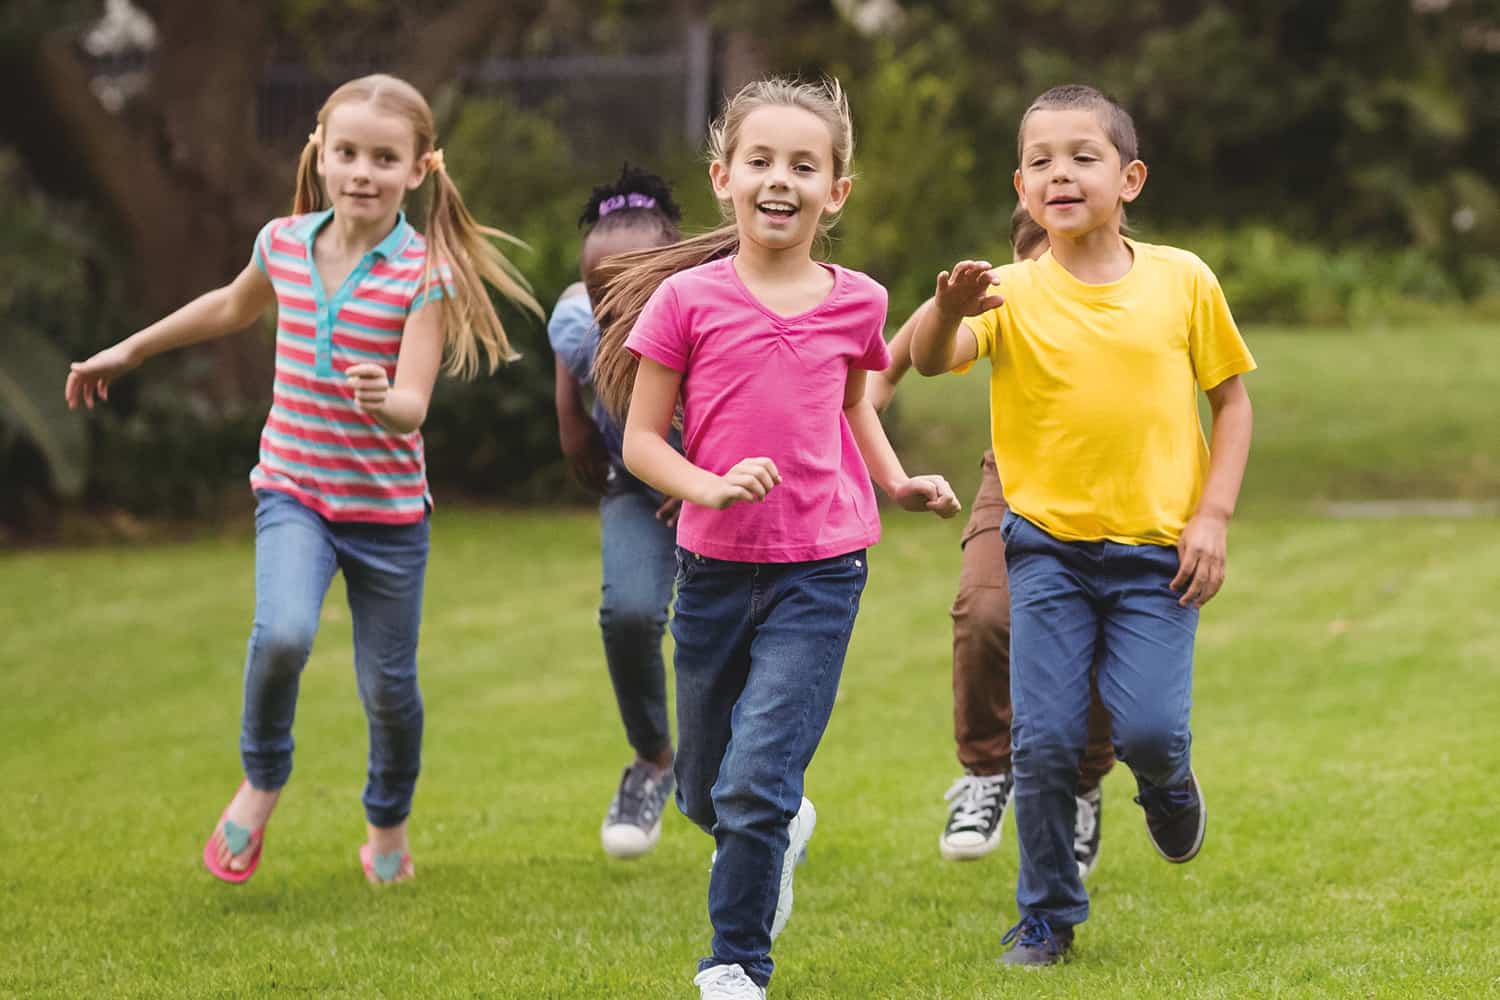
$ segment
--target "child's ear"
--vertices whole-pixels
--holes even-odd
[[[1148,171],[1146,165],[1138,159],[1130,162],[1124,169],[1124,185],[1121,192],[1121,197],[1124,202],[1132,202],[1139,197],[1146,181]]]
[[[729,184],[729,176],[730,172],[726,164],[716,159],[709,163],[709,174],[716,198],[722,202],[730,199]]]
[[[852,178],[844,177],[836,181],[831,190],[829,199],[824,208],[824,214],[833,215],[840,211],[852,188]]]

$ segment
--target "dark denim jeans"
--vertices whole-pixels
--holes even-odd
[[[240,747],[245,774],[254,788],[273,791],[285,785],[292,771],[293,744],[292,731],[301,674],[317,631],[323,601],[335,571],[343,571],[353,626],[354,662],[358,688],[367,716],[369,736],[368,777],[363,799],[368,822],[379,827],[397,826],[407,818],[419,769],[424,716],[416,673],[416,655],[429,536],[428,520],[406,525],[330,522],[286,493],[260,489],[256,514],[256,608],[247,654]]]
[[[678,593],[673,620],[679,739],[676,761],[677,803],[685,815],[714,836],[718,850],[709,883],[709,915],[714,931],[711,956],[699,965],[739,964],[762,987],[772,975],[771,932],[790,823],[802,800],[804,775],[827,725],[867,574],[864,551],[804,563],[758,564],[709,559],[678,548]]]
[[[1177,605],[1180,596],[1168,587],[1180,564],[1175,547],[1062,541],[1011,511],[1002,526],[1011,592],[1011,662],[1014,798],[1020,857],[1017,897],[1020,914],[1046,918],[1054,929],[1083,922],[1088,916],[1088,900],[1073,854],[1075,791],[1088,729],[1091,666],[1097,664],[1097,688],[1112,719],[1115,754],[1132,769],[1139,785],[1176,785],[1189,778],[1192,663],[1198,610]]]
[[[618,472],[610,477],[609,490],[601,502],[602,599],[599,614],[605,657],[628,742],[639,756],[650,759],[671,748],[662,645],[675,576],[675,529],[657,519],[656,512],[663,500],[637,481]]]

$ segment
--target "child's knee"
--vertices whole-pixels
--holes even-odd
[[[1189,731],[1184,727],[1179,728],[1169,718],[1159,716],[1125,721],[1114,719],[1113,738],[1118,758],[1126,762],[1136,774],[1153,784],[1165,783],[1179,769],[1179,765],[1188,753],[1190,742]]]
[[[276,675],[286,675],[299,673],[310,654],[316,632],[316,621],[300,621],[294,618],[286,617],[255,623],[252,635],[252,658]]]
[[[599,624],[606,638],[652,637],[659,639],[664,631],[667,619],[666,606],[626,598],[622,599],[606,599],[599,609]]]
[[[378,723],[386,725],[408,725],[422,717],[423,706],[416,678],[412,676],[380,677],[360,685],[361,698],[369,718]]]

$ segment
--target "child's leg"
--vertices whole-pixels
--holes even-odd
[[[1076,785],[1087,728],[1089,672],[1093,664],[1099,625],[1091,583],[1094,568],[1091,544],[1061,542],[1027,521],[1011,513],[1004,526],[1011,592],[1013,736],[1016,822],[1020,852],[1017,900],[1022,918],[1044,919],[1054,931],[1078,924],[1088,917],[1088,902],[1073,851]]]
[[[1190,719],[1193,648],[1199,611],[1178,605],[1179,595],[1167,586],[1179,566],[1174,548],[1150,545],[1127,546],[1108,544],[1109,610],[1102,627],[1103,651],[1097,677],[1099,693],[1113,720],[1114,743],[1120,759],[1126,762],[1144,786],[1177,786],[1187,781],[1190,771]]]
[[[339,531],[339,557],[345,579],[353,627],[355,668],[360,696],[366,712],[369,736],[368,778],[362,800],[369,825],[377,830],[399,831],[408,816],[420,764],[424,714],[418,682],[416,658],[430,527],[426,519],[409,525],[353,525]],[[404,831],[371,839],[379,854],[405,848]]]
[[[758,566],[753,592],[756,623],[747,681],[730,717],[732,735],[712,790],[718,855],[709,884],[709,912],[714,929],[713,956],[699,967],[737,963],[761,987],[772,976],[771,933],[789,841],[788,826],[803,800],[803,776],[828,723],[867,572],[863,551],[816,562]]]
[[[256,517],[256,608],[245,668],[244,705],[240,743],[244,771],[251,787],[263,791],[277,791],[288,781],[292,767],[293,742],[292,730],[300,678],[316,635],[322,603],[336,567],[335,549],[326,520],[293,498],[278,491],[259,490]]]
[[[668,616],[675,572],[675,531],[654,516],[660,503],[639,488],[615,489],[600,502],[603,582],[599,620],[607,664],[627,738],[639,758],[664,766],[670,762],[672,744],[668,720],[662,640]]]
[[[981,464],[981,480],[962,542],[962,564],[958,593],[953,606],[953,674],[955,737],[959,762],[972,774],[986,776],[1009,772],[1011,747],[1010,654],[1010,599],[1000,527],[1007,509],[992,453],[987,451]]]
[[[708,559],[678,548],[677,596],[671,623],[675,646],[674,669],[677,697],[678,744],[674,764],[677,807],[704,831],[713,834],[717,819],[711,793],[730,739],[732,711],[745,685],[750,666],[750,645],[753,634],[752,605],[756,565]]]

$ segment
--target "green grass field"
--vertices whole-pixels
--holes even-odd
[[[889,513],[834,718],[807,782],[821,816],[791,924],[778,946],[773,998],[1170,997],[1464,997],[1500,995],[1500,886],[1495,867],[1500,701],[1500,537],[1494,517],[1331,520],[1311,512],[1324,498],[1500,497],[1487,372],[1500,370],[1496,338],[1476,330],[1447,336],[1251,333],[1263,371],[1252,385],[1261,431],[1244,514],[1232,530],[1229,586],[1204,614],[1197,665],[1194,760],[1211,812],[1207,847],[1191,866],[1166,866],[1150,848],[1123,768],[1106,779],[1103,856],[1090,885],[1095,910],[1065,968],[1025,973],[996,968],[1000,933],[1014,921],[1015,843],[1009,821],[1000,852],[974,865],[947,864],[936,852],[952,761],[947,613],[958,568],[957,523]],[[28,552],[0,557],[0,810],[0,994],[70,996],[330,995],[544,997],[692,997],[692,965],[708,944],[705,898],[711,841],[673,812],[656,853],[631,864],[605,859],[596,828],[626,754],[596,636],[597,520],[587,513],[443,510],[436,516],[421,657],[429,727],[413,830],[418,882],[374,893],[358,871],[365,734],[351,669],[348,614],[336,582],[301,693],[297,772],[270,827],[262,870],[244,887],[221,886],[201,870],[197,852],[236,782],[240,670],[252,606],[251,547],[245,531],[185,544]],[[950,431],[908,441],[931,458],[972,461],[983,441],[962,424],[983,407],[981,382],[962,395],[930,381],[908,392],[905,419],[942,414]]]

